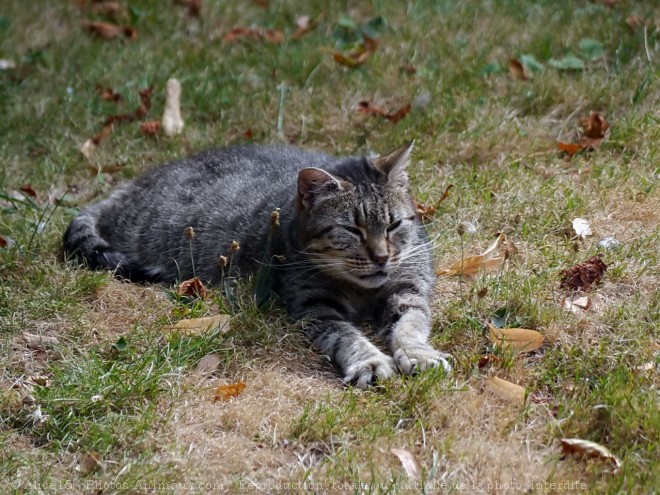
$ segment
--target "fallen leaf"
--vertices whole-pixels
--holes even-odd
[[[229,315],[222,314],[217,316],[180,320],[174,325],[170,325],[163,327],[164,330],[170,332],[176,332],[185,335],[200,335],[220,329],[220,333],[226,333],[230,328],[229,323],[230,319]]]
[[[94,35],[104,39],[110,39],[115,38],[123,34],[127,39],[135,39],[137,36],[137,32],[134,28],[127,26],[123,26],[101,21],[83,21],[82,26]]]
[[[583,60],[579,58],[572,54],[567,54],[559,60],[555,59],[548,60],[549,65],[559,70],[564,70],[568,71],[573,70],[582,70],[585,68],[585,64]]]
[[[511,349],[516,354],[530,352],[540,348],[543,344],[545,339],[543,335],[536,331],[522,328],[510,328],[500,329],[487,322],[487,326],[489,331],[489,337],[493,345]]]
[[[7,240],[4,237],[0,236],[0,248],[6,248],[9,244]]]
[[[334,50],[326,49],[321,49],[324,51],[332,55],[337,63],[353,68],[363,65],[376,50],[378,46],[378,41],[365,35],[363,37],[363,43],[355,51],[345,54]]]
[[[597,112],[590,112],[590,116],[581,116],[580,120],[583,130],[582,134],[580,137],[580,144],[586,148],[598,148],[606,136],[606,133],[609,128],[609,124],[603,116]]]
[[[19,189],[28,196],[29,196],[35,199],[35,200],[39,198],[37,198],[37,194],[36,192],[30,184],[25,184],[19,187]]]
[[[140,129],[142,133],[148,136],[155,136],[160,132],[161,128],[161,123],[158,121],[147,121],[149,122],[144,122],[140,125]]]
[[[575,218],[572,222],[572,227],[578,238],[585,239],[593,234],[589,223],[587,219],[581,218]]]
[[[284,40],[284,36],[281,31],[266,29],[254,28],[236,27],[227,32],[223,37],[223,41],[231,43],[236,42],[246,38],[265,41],[274,44],[281,44]]]
[[[216,353],[212,353],[203,357],[198,363],[194,371],[195,374],[206,375],[215,372],[218,368],[221,362],[220,355]]]
[[[97,89],[102,99],[106,101],[119,102],[122,98],[122,94],[114,92],[113,88],[106,88],[98,87]]]
[[[583,146],[579,144],[571,143],[566,143],[558,142],[557,147],[559,150],[567,153],[569,157],[571,157],[580,150],[583,149]]]
[[[100,455],[95,452],[90,452],[82,455],[78,460],[75,470],[84,475],[88,474],[92,472],[98,468],[100,463]]]
[[[249,128],[245,131],[244,131],[242,135],[243,139],[248,140],[249,140],[253,139],[254,135],[254,132],[252,128]]]
[[[90,138],[80,147],[80,151],[83,155],[83,156],[89,160],[103,140],[113,131],[113,125],[111,121],[110,123],[106,123],[100,132]]]
[[[146,116],[149,111],[151,107],[151,98],[153,91],[153,86],[150,86],[139,91],[140,101],[138,108],[135,113],[135,117],[138,119],[142,119]]]
[[[594,39],[588,38],[583,38],[578,45],[581,51],[586,55],[588,59],[593,60],[600,58],[605,54],[605,49],[602,43]]]
[[[517,59],[511,58],[508,63],[509,71],[510,76],[515,79],[522,80],[526,81],[530,79],[529,73],[524,65]]]
[[[615,471],[619,469],[621,465],[619,459],[615,456],[605,447],[597,443],[591,441],[575,438],[563,438],[560,439],[562,450],[564,454],[573,454],[582,455],[582,456],[604,460],[613,464]]]
[[[572,267],[563,271],[560,287],[575,290],[582,290],[586,291],[591,289],[593,285],[598,283],[607,269],[607,265],[602,260],[602,254],[599,254],[582,263]]]
[[[185,281],[180,284],[177,291],[178,295],[182,296],[193,297],[197,297],[203,299],[207,297],[207,292],[202,281],[197,277],[190,279]]]
[[[88,165],[88,169],[93,176],[96,176],[102,173],[109,174],[117,173],[122,170],[126,165],[122,163],[116,163],[114,164]]]
[[[435,275],[464,275],[468,276],[473,275],[482,271],[489,271],[500,267],[507,257],[506,250],[501,248],[506,245],[506,238],[505,234],[501,233],[493,244],[490,245],[482,254],[465,258],[454,263],[447,268],[437,271]]]
[[[397,122],[404,118],[411,110],[411,104],[408,104],[396,110],[388,111],[365,100],[363,100],[358,102],[357,109],[358,112],[368,116],[371,115],[375,115],[380,116],[393,123]]]
[[[635,15],[631,15],[626,18],[625,22],[629,29],[630,33],[634,33],[638,28],[646,26],[650,26],[650,21],[640,16]]]
[[[486,378],[486,388],[500,398],[515,405],[524,405],[525,397],[525,392],[524,388],[518,385],[494,376]]]
[[[189,17],[200,17],[201,13],[202,4],[202,0],[184,0],[184,4],[188,7],[187,13]]]
[[[170,78],[166,84],[166,98],[165,107],[161,122],[164,133],[168,136],[173,136],[182,132],[185,125],[181,115],[180,104],[181,89],[181,84],[176,78]]]
[[[431,219],[433,215],[438,211],[439,205],[449,197],[449,192],[453,186],[453,184],[449,184],[446,188],[440,199],[430,206],[427,206],[421,203],[416,202],[415,204],[417,213],[423,221]]]
[[[502,358],[493,354],[488,354],[481,357],[478,362],[478,368],[480,369],[485,367],[486,365],[491,364],[497,364],[501,362]]]
[[[398,457],[409,479],[415,479],[419,478],[422,474],[423,469],[422,466],[417,458],[413,453],[406,449],[393,448],[389,451]]]
[[[564,301],[564,308],[577,314],[580,314],[590,309],[592,302],[588,297],[584,296],[579,298],[574,299],[570,298],[566,298]]]
[[[237,396],[241,394],[244,390],[247,385],[243,382],[238,382],[233,384],[219,386],[215,391],[215,395],[214,399],[217,403],[217,401],[225,401]]]
[[[90,10],[93,14],[98,15],[114,17],[122,16],[124,12],[122,8],[118,2],[114,1],[96,1],[90,6]]]
[[[27,332],[22,335],[26,342],[28,348],[32,348],[32,349],[52,346],[58,344],[59,340],[55,337],[51,336],[36,335]]]

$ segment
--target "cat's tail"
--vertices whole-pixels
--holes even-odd
[[[75,260],[93,270],[112,270],[117,277],[138,280],[144,279],[140,270],[126,259],[125,255],[113,248],[99,233],[96,220],[101,212],[102,203],[88,208],[81,212],[70,224],[63,237],[63,244],[65,259],[70,260]]]

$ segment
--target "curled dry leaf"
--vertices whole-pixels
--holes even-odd
[[[487,326],[489,333],[489,338],[493,345],[510,349],[516,354],[530,352],[540,348],[543,344],[545,339],[543,335],[536,331],[522,328],[510,328],[500,329],[487,322]]]
[[[184,122],[181,116],[180,104],[181,88],[180,82],[176,78],[172,78],[167,81],[166,88],[166,101],[163,116],[161,122],[164,133],[168,136],[173,136],[182,132],[184,126]]]
[[[255,28],[236,27],[227,32],[223,37],[223,41],[231,43],[239,41],[243,39],[253,39],[263,41],[274,44],[281,44],[284,40],[284,36],[281,31],[275,30]]]
[[[135,113],[135,119],[142,119],[146,116],[149,111],[151,107],[151,97],[153,93],[153,86],[149,86],[148,88],[145,88],[139,91],[140,101],[138,108]]]
[[[161,123],[158,121],[147,121],[149,122],[144,122],[140,125],[140,129],[142,133],[148,136],[156,136],[160,132],[161,128]]]
[[[4,248],[8,247],[9,243],[5,237],[0,236],[0,248]]]
[[[524,405],[525,397],[525,392],[524,388],[518,385],[494,376],[492,376],[487,378],[485,384],[487,389],[496,395],[496,396],[505,401],[515,405]]]
[[[194,277],[196,278],[189,279],[181,283],[178,288],[177,292],[179,296],[195,297],[203,299],[207,297],[208,294],[201,279]]]
[[[514,79],[526,81],[530,79],[530,75],[525,65],[518,60],[513,58],[511,58],[508,63],[509,71],[510,76]]]
[[[219,387],[215,390],[214,399],[216,401],[225,401],[237,396],[241,394],[244,390],[247,385],[243,382],[238,382],[233,384],[227,385],[223,385]]]
[[[378,41],[365,35],[364,40],[362,45],[352,52],[346,54],[330,49],[321,49],[330,54],[338,64],[353,68],[359,67],[364,64],[376,50],[378,46]]]
[[[568,157],[571,157],[580,150],[584,149],[582,145],[573,143],[569,143],[557,142],[557,148],[561,151],[567,153]]]
[[[598,283],[607,269],[607,265],[602,260],[602,254],[599,254],[582,263],[576,265],[563,271],[560,287],[575,290],[582,290],[586,291],[592,288],[593,285]]]
[[[80,151],[86,159],[90,160],[92,156],[103,140],[112,132],[113,128],[112,122],[106,123],[100,132],[96,134],[84,142],[82,146],[80,147]]]
[[[562,450],[564,454],[572,454],[581,455],[587,457],[600,459],[611,463],[614,467],[616,472],[621,466],[619,459],[615,456],[605,447],[595,442],[576,438],[563,438],[560,439]]]
[[[590,112],[589,116],[580,116],[580,123],[583,129],[583,133],[580,137],[580,143],[582,147],[589,148],[598,148],[606,136],[606,133],[609,128],[609,124],[601,114],[597,112]]]
[[[585,239],[593,234],[589,223],[587,219],[581,218],[575,218],[572,222],[572,227],[578,238]]]
[[[104,39],[111,39],[122,35],[128,39],[134,40],[137,36],[137,31],[133,28],[129,26],[123,26],[101,21],[83,21],[82,26],[92,34]]]
[[[417,213],[423,221],[431,220],[432,216],[436,213],[441,203],[445,201],[449,196],[449,192],[453,186],[453,184],[449,184],[446,188],[440,199],[430,206],[427,206],[421,203],[415,202],[416,210]]]
[[[111,174],[116,173],[122,170],[126,165],[122,163],[116,163],[114,164],[88,165],[87,169],[88,169],[91,175],[96,176],[102,173],[107,174]]]
[[[38,199],[37,194],[33,187],[29,184],[25,184],[21,186],[20,185],[19,190],[22,192],[27,196],[34,198],[36,200]]]
[[[113,88],[97,88],[102,99],[106,101],[111,101],[117,103],[122,99],[122,94],[114,92]]]
[[[437,271],[436,275],[461,275],[468,276],[476,274],[482,271],[487,272],[500,267],[508,256],[512,249],[507,247],[507,240],[504,233],[500,233],[495,242],[488,247],[482,254],[465,258],[455,262],[447,268]]]
[[[380,116],[393,123],[396,123],[405,117],[411,111],[411,104],[407,104],[400,108],[394,110],[388,111],[363,99],[362,101],[358,102],[357,111],[365,115],[375,115]]]
[[[186,319],[178,321],[175,325],[169,325],[162,328],[166,331],[179,333],[183,335],[201,335],[219,329],[221,333],[226,333],[230,328],[229,322],[231,316],[222,314],[210,317],[197,318],[193,319]]]
[[[389,451],[398,457],[409,479],[415,479],[419,478],[422,474],[423,469],[421,464],[417,458],[413,453],[406,449],[393,448]]]

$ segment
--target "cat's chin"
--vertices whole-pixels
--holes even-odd
[[[384,271],[380,271],[373,274],[362,276],[352,276],[351,278],[354,283],[362,287],[369,289],[379,288],[387,282],[389,278],[389,273]]]

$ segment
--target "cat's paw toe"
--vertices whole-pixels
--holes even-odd
[[[392,377],[395,373],[395,365],[393,359],[384,354],[381,356],[374,356],[363,359],[350,365],[345,371],[345,375],[343,381],[346,384],[352,384],[361,389],[365,389],[380,380],[384,380]]]
[[[424,346],[407,349],[399,348],[394,354],[394,360],[399,370],[402,374],[408,375],[431,368],[442,367],[447,374],[452,371],[452,367],[450,361],[454,358],[449,354],[441,352],[429,346]]]

